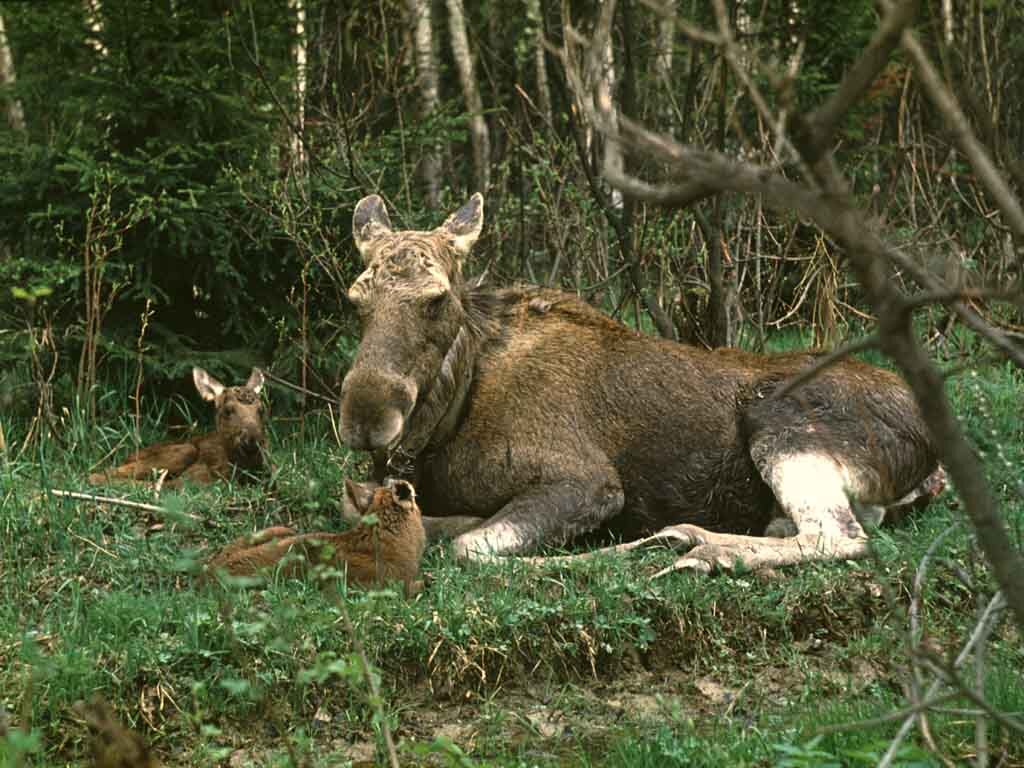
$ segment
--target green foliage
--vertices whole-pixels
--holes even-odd
[[[18,56],[17,94],[27,115],[27,135],[0,129],[0,240],[10,251],[0,262],[0,283],[12,289],[0,298],[0,325],[11,329],[49,323],[57,329],[55,353],[76,360],[81,342],[87,252],[99,243],[117,241],[102,269],[101,284],[106,308],[101,340],[106,378],[137,363],[141,314],[150,313],[144,366],[148,379],[177,378],[192,365],[216,354],[215,370],[267,361],[294,329],[292,288],[312,255],[300,253],[290,241],[296,227],[327,227],[332,243],[317,243],[321,254],[343,238],[337,225],[320,212],[352,204],[350,193],[319,179],[299,191],[282,174],[278,149],[281,116],[274,114],[278,77],[290,67],[288,29],[274,22],[285,4],[255,3],[220,9],[215,5],[154,6],[142,15],[130,1],[104,3],[98,36],[87,39],[83,6],[72,4],[19,4],[5,10],[9,39]],[[300,191],[309,197],[318,219],[291,221],[293,233],[283,231],[281,201]],[[25,334],[15,332],[0,341],[0,359],[6,363],[22,355]],[[328,316],[336,295],[315,292],[308,308],[317,316]],[[315,262],[306,278],[316,286],[330,281]],[[31,316],[23,306],[32,298]]]

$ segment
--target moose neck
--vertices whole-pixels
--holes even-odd
[[[389,476],[411,478],[415,471],[416,460],[420,455],[434,447],[445,443],[456,429],[472,382],[473,374],[481,344],[480,335],[464,320],[449,348],[436,377],[430,388],[412,411],[405,433],[398,445],[385,457],[386,467],[385,474]]]

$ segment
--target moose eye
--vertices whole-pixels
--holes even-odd
[[[424,305],[424,312],[429,317],[436,317],[442,312],[448,301],[449,297],[449,293],[445,291],[436,296],[429,298]]]

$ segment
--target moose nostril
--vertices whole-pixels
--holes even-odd
[[[346,377],[342,387],[340,429],[342,438],[354,450],[377,450],[391,447],[403,432],[406,420],[416,400],[417,388],[413,380],[393,374],[354,369]]]

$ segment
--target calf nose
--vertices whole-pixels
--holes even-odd
[[[258,450],[261,444],[261,440],[259,435],[252,433],[245,433],[241,436],[240,443],[243,449],[247,451],[254,451]]]

